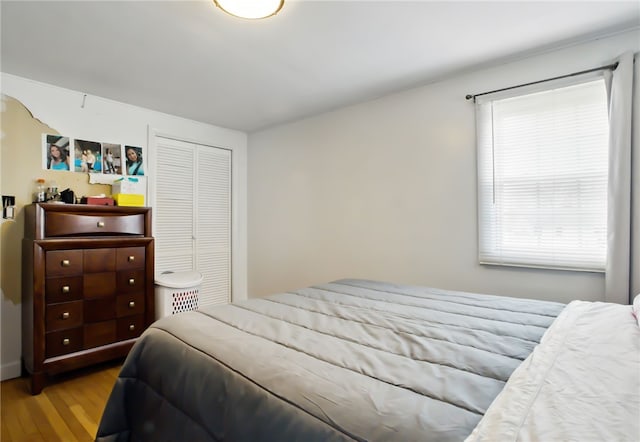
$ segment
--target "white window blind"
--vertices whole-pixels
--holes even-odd
[[[155,258],[156,272],[198,270],[204,275],[199,292],[199,306],[227,303],[231,301],[231,166],[232,156],[230,150],[179,141],[157,136],[156,189],[154,213],[155,221]]]
[[[608,126],[607,96],[604,80],[590,78],[577,84],[506,98],[488,96],[477,102],[479,222],[479,259],[480,263],[593,271],[604,271],[606,256],[608,147]]]

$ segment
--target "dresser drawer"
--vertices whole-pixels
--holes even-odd
[[[70,353],[81,350],[83,346],[83,327],[76,327],[78,328],[67,329],[50,333],[46,333],[45,338],[46,345],[45,356],[48,358]]]
[[[125,295],[121,295],[117,296],[116,303],[116,312],[118,318],[144,313],[145,309],[144,294],[140,292],[139,294]]]
[[[122,340],[131,339],[139,336],[142,332],[144,328],[144,315],[137,315],[133,316],[126,317],[117,319],[117,339]]]
[[[71,302],[68,302],[46,305],[45,322],[45,328],[47,332],[77,327],[81,325],[83,321],[83,305],[82,301],[75,301]]]
[[[49,237],[87,235],[144,235],[145,219],[144,214],[116,214],[112,215],[102,214],[96,214],[92,215],[77,213],[63,213],[54,211],[46,213],[45,230],[45,236]]]
[[[117,249],[116,266],[117,270],[125,270],[143,268],[145,267],[145,247],[124,247]]]
[[[45,272],[47,277],[64,276],[71,276],[81,274],[83,270],[83,250],[56,250],[46,252],[45,265]]]
[[[132,293],[143,292],[145,287],[145,270],[132,270],[130,271],[121,271],[117,272],[117,290],[118,294]]]
[[[108,344],[117,341],[116,324],[115,320],[110,321],[104,321],[96,323],[86,324],[84,327],[84,349],[92,348]]]
[[[105,272],[103,273],[88,273],[83,276],[83,295],[85,299],[96,298],[108,296],[114,296],[116,293],[116,272]]]
[[[84,317],[85,323],[93,322],[97,322],[109,320],[116,318],[116,297],[107,297],[105,298],[100,298],[88,300],[85,300],[83,305]]]
[[[82,298],[83,276],[76,276],[74,277],[65,277],[47,278],[45,284],[45,298],[47,304],[77,300]]]
[[[83,261],[83,269],[85,273],[111,272],[116,270],[116,253],[114,248],[100,248],[98,249],[90,249],[84,250]]]

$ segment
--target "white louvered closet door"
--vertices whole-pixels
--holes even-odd
[[[199,301],[200,306],[226,303],[230,302],[231,246],[231,151],[212,147],[197,146],[196,155],[197,166],[196,185],[197,189],[196,228],[196,256],[197,267],[204,276]]]
[[[194,258],[193,243],[195,235],[194,228],[194,213],[193,204],[195,192],[193,180],[193,167],[195,160],[195,151],[191,145],[164,138],[158,138],[156,156],[156,196],[153,214],[155,221],[154,235],[155,239],[155,270],[157,274],[167,271],[191,271],[194,267]]]
[[[199,297],[199,306],[227,303],[231,301],[231,151],[224,149],[157,137],[156,164],[156,201],[154,210],[156,247],[156,272],[199,270],[203,276]]]

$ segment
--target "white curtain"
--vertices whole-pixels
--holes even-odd
[[[607,246],[607,260],[605,282],[605,301],[627,304],[633,296],[631,287],[632,273],[632,217],[632,128],[633,114],[633,102],[634,54],[628,51],[618,59],[618,66],[612,73],[609,91],[610,141],[608,199]],[[637,160],[638,153],[636,136],[634,156]],[[635,261],[635,267],[639,265],[640,261]],[[638,243],[637,234],[633,237]],[[634,197],[638,199],[635,190]],[[634,120],[638,120],[637,113]],[[635,213],[639,212],[636,206]],[[634,183],[638,181],[636,176]],[[636,246],[634,252],[638,251]]]
[[[631,184],[632,208],[631,212],[632,218],[631,247],[631,283],[630,302],[634,296],[640,293],[640,70],[639,66],[640,62],[640,55],[636,54],[635,58],[633,88],[634,89],[633,96],[632,131],[632,172],[631,176],[632,180]]]

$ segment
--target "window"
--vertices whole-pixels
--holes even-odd
[[[481,263],[533,267],[594,271],[604,271],[606,260],[608,149],[609,130],[606,86],[603,78],[590,77],[550,89],[523,94],[510,97],[491,95],[477,99],[479,223],[479,259]]]

